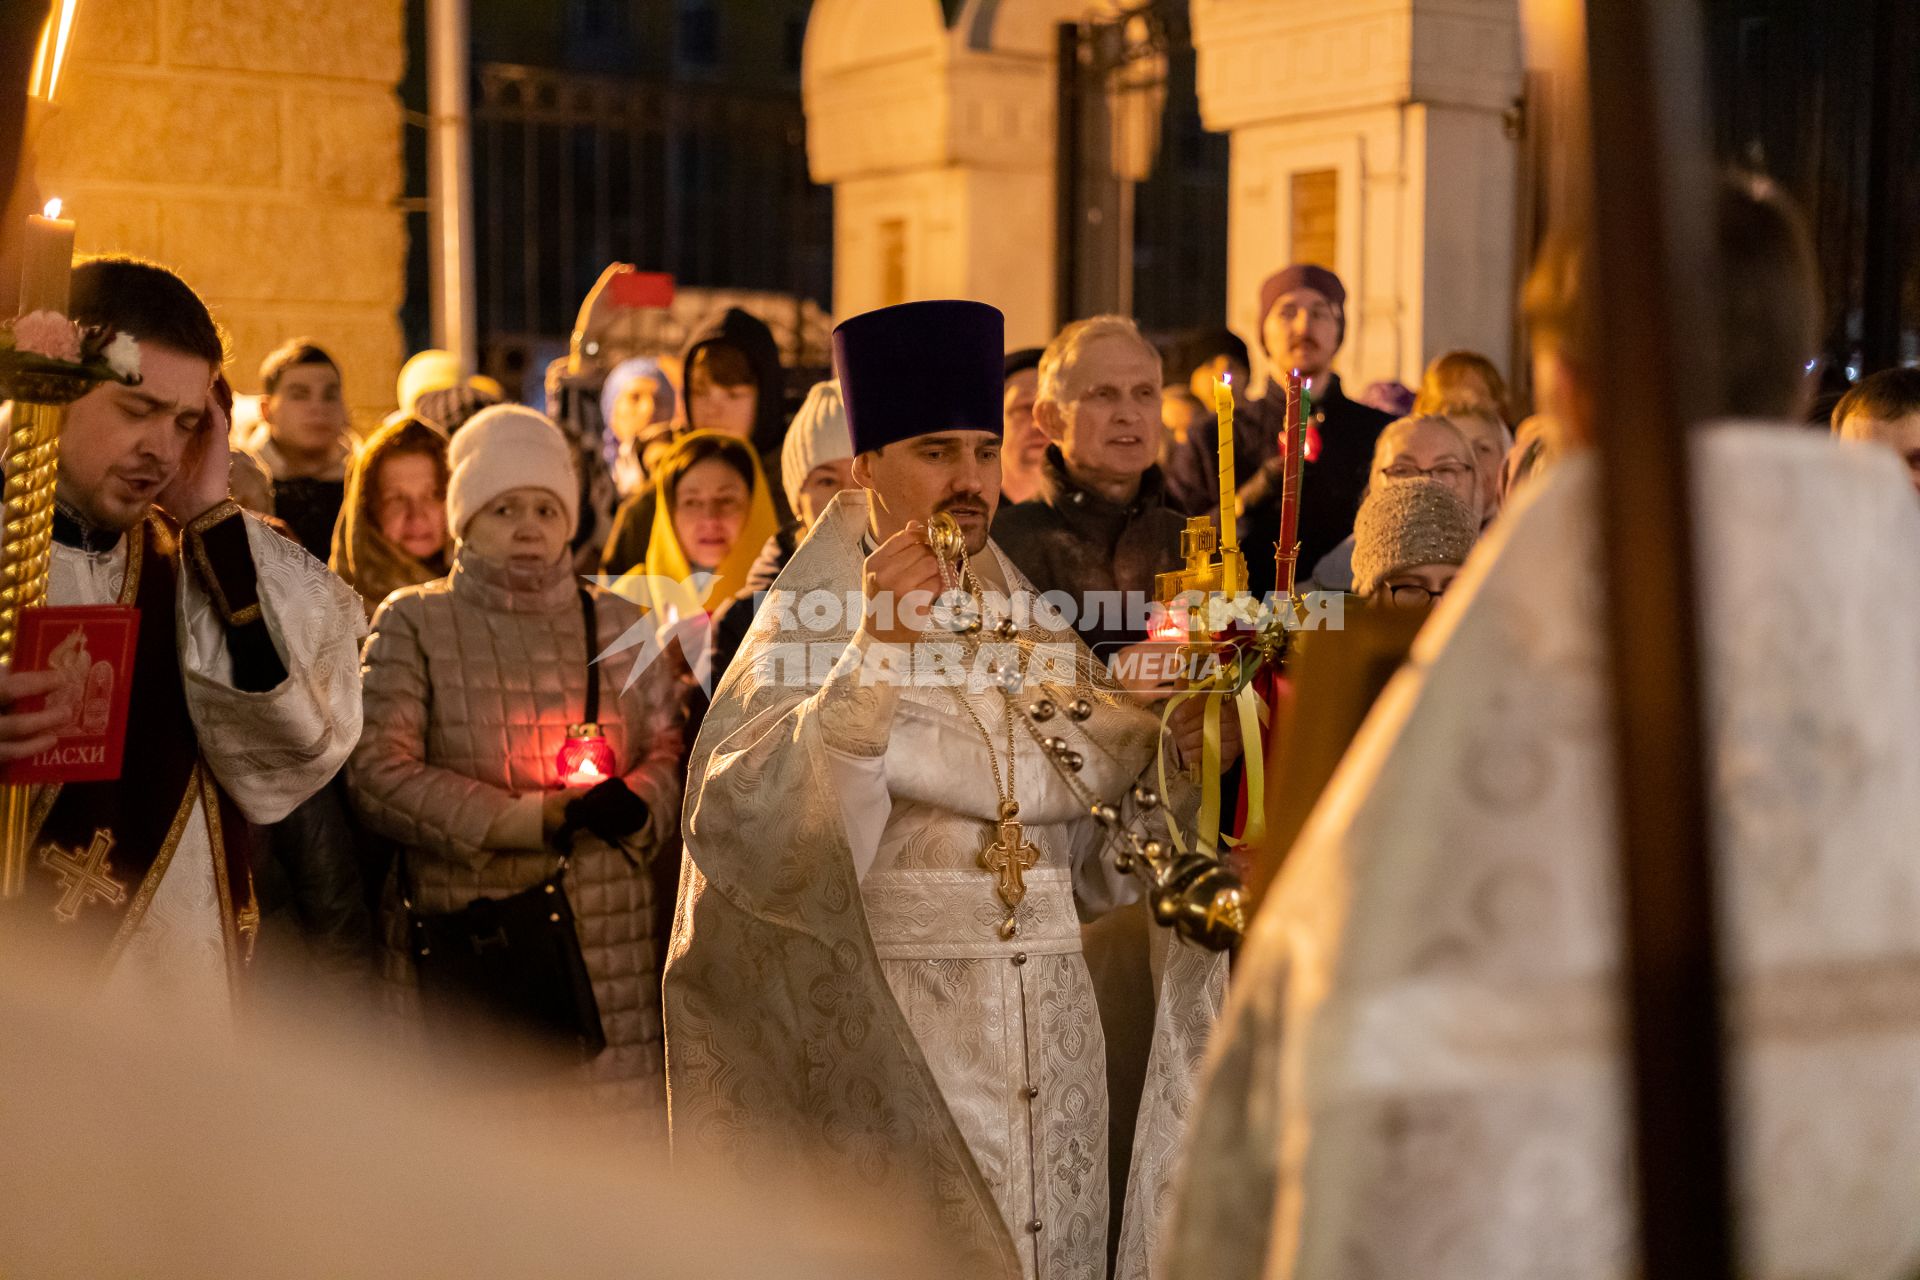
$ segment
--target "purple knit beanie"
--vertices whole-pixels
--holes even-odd
[[[1281,296],[1295,289],[1308,288],[1320,293],[1336,308],[1339,318],[1338,341],[1344,342],[1346,292],[1338,276],[1326,268],[1312,264],[1301,263],[1290,265],[1270,275],[1260,289],[1260,326],[1263,348],[1265,344],[1264,331],[1266,319]]]

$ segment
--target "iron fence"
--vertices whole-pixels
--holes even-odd
[[[830,191],[813,185],[807,176],[802,110],[796,94],[749,96],[732,89],[675,82],[647,82],[499,63],[476,66],[473,142],[478,302],[483,367],[508,380],[519,380],[533,352],[564,342],[584,295],[607,263],[618,260],[673,274],[684,286],[758,291],[830,304]]]

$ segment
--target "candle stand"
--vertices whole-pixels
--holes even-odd
[[[0,666],[11,667],[22,611],[45,604],[51,552],[51,534],[59,435],[69,405],[112,374],[19,351],[0,351],[0,397],[13,401],[11,422],[0,457],[4,486],[0,490]],[[16,897],[23,891],[31,836],[32,786],[0,786],[0,899]]]

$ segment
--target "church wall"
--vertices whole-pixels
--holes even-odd
[[[240,392],[256,392],[259,361],[280,340],[310,334],[340,360],[357,424],[365,429],[391,407],[394,379],[404,351],[397,313],[404,299],[405,219],[397,204],[402,191],[402,110],[395,89],[406,64],[403,0],[88,0],[78,10],[74,49],[54,113],[38,140],[37,180],[43,196],[60,195],[78,224],[78,252],[126,252],[154,258],[175,268],[205,296],[232,339],[231,376]]]
[[[1486,354],[1504,369],[1508,366],[1518,289],[1514,224],[1517,176],[1503,122],[1489,113],[1435,105],[1409,109],[1409,132],[1416,140],[1409,153],[1420,159],[1425,214],[1420,279],[1421,297],[1412,319],[1418,326],[1418,346],[1426,359],[1462,346]]]
[[[1052,197],[1050,188],[1025,174],[949,166],[938,169],[842,180],[835,189],[835,310],[843,317],[897,302],[946,297],[968,297],[991,303],[1006,313],[1008,347],[1043,344],[1051,335],[1053,294]]]
[[[1005,314],[1007,349],[1043,345],[1053,337],[1055,296],[1055,201],[1052,181],[1037,181],[1027,174],[976,170],[968,179],[970,257],[977,292],[969,294],[998,306]]]

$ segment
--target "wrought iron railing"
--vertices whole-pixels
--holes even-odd
[[[585,293],[608,262],[619,260],[675,275],[682,285],[783,294],[830,304],[830,192],[807,179],[802,108],[794,92],[749,96],[732,89],[684,83],[647,82],[487,62],[476,67],[473,144],[479,326],[485,367],[511,371],[536,350],[565,339]]]

